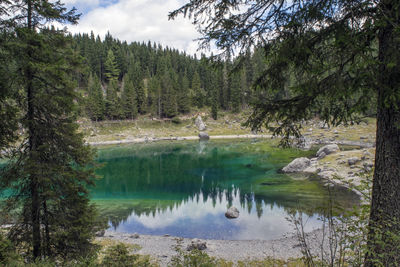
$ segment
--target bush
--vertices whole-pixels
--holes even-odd
[[[0,233],[0,265],[7,265],[12,263],[18,261],[19,257],[18,256],[15,252],[15,249],[11,241],[4,237],[2,233]]]
[[[120,243],[110,247],[105,251],[105,255],[103,260],[101,266],[107,266],[130,267],[142,267],[159,266],[152,262],[149,256],[144,256],[136,254],[130,254],[129,250],[127,245]]]
[[[181,124],[182,122],[180,118],[178,117],[173,117],[171,120],[172,123],[177,124]]]

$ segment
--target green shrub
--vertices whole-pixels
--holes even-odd
[[[182,122],[180,118],[178,117],[173,117],[171,120],[172,123],[177,124],[181,124]]]
[[[127,245],[120,243],[110,247],[105,251],[105,255],[103,260],[101,266],[107,266],[130,267],[143,267],[158,266],[156,263],[152,262],[148,255],[144,256],[136,254],[130,254],[129,250]]]
[[[17,262],[19,259],[18,255],[15,253],[15,249],[11,241],[4,237],[2,233],[0,233],[0,265],[8,265],[12,263]]]

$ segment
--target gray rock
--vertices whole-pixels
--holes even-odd
[[[355,164],[361,160],[357,157],[350,157],[352,158],[348,158],[347,161],[350,166]]]
[[[96,232],[95,235],[97,237],[103,237],[105,233],[105,232],[104,228],[103,230]]]
[[[331,145],[326,145],[320,148],[316,154],[317,157],[319,157],[321,153],[326,153],[324,154],[328,155],[332,153],[336,153],[334,152],[340,151],[340,149],[338,145],[336,144],[329,144]]]
[[[209,135],[205,132],[200,132],[198,136],[199,136],[200,140],[208,140],[210,138]]]
[[[200,130],[198,131],[202,131],[206,130],[206,126],[203,121],[200,115],[195,119],[195,123],[196,127]]]
[[[135,233],[131,235],[130,238],[137,239],[140,237],[139,234]]]
[[[190,251],[195,249],[200,250],[205,250],[207,247],[206,242],[198,239],[194,239],[190,242],[192,243],[187,246],[187,251]]]
[[[325,152],[321,152],[318,157],[317,159],[320,160],[324,158],[325,156],[326,158],[326,156]]]
[[[311,161],[308,158],[302,157],[294,160],[282,169],[283,172],[288,173],[300,172],[302,171],[311,165]]]
[[[226,214],[225,212],[225,217],[230,218],[228,219],[238,218],[239,216],[239,211],[236,207],[232,206],[227,210]]]
[[[301,138],[296,139],[295,143],[295,147],[296,147],[303,150],[310,150],[312,145],[312,142],[310,138],[306,138],[303,136],[299,137]]]

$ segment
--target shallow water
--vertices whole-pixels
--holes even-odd
[[[286,218],[291,214],[305,213],[308,218],[306,227],[308,231],[320,226],[319,218],[323,213],[323,207],[333,198],[336,206],[347,207],[357,203],[357,197],[347,190],[337,189],[329,190],[321,186],[318,179],[298,175],[294,176],[278,173],[279,169],[296,157],[309,155],[314,152],[306,152],[290,149],[279,149],[273,141],[239,140],[220,140],[205,142],[165,142],[105,147],[98,150],[98,162],[106,164],[97,172],[101,178],[91,193],[92,201],[97,204],[103,217],[108,220],[110,228],[115,231],[159,235],[168,234],[180,237],[240,240],[257,239],[266,240],[278,238],[294,228]],[[241,215],[236,219],[226,219],[224,213],[231,204],[239,209]]]

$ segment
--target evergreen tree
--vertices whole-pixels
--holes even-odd
[[[201,81],[198,72],[195,72],[192,81],[192,90],[194,93],[194,106],[195,104],[198,108],[202,108],[204,105],[204,101],[206,96],[206,92],[204,90],[201,86]]]
[[[213,72],[211,77],[211,115],[214,120],[216,120],[218,119],[218,115],[219,101],[218,92],[219,92],[217,84],[218,84],[218,81],[215,76],[217,75]]]
[[[108,82],[117,81],[120,73],[113,51],[110,48],[108,51],[106,60],[104,64],[105,66],[105,76]]]
[[[300,136],[301,120],[310,119],[315,112],[319,113],[320,118],[331,125],[353,122],[359,114],[370,108],[372,99],[376,96],[377,116],[376,153],[369,226],[368,247],[364,266],[400,266],[399,234],[400,230],[400,63],[400,2],[395,0],[359,1],[340,0],[336,1],[323,0],[307,1],[277,1],[273,0],[257,1],[198,0],[192,1],[170,15],[185,14],[196,18],[212,14],[212,17],[201,20],[205,25],[199,25],[205,44],[216,41],[218,48],[229,51],[234,47],[247,48],[259,42],[262,43],[267,63],[264,73],[257,81],[258,99],[248,123],[254,128],[280,121],[280,125],[275,130],[275,134],[287,136],[283,141],[288,141],[291,135]],[[278,90],[291,92],[277,100],[275,97]],[[241,9],[243,3],[247,7]],[[233,8],[239,11],[233,13]]]
[[[231,74],[229,83],[231,86],[231,90],[230,88],[231,94],[231,102],[232,112],[236,113],[239,112],[241,104],[241,79],[240,72],[235,72]]]
[[[147,103],[146,99],[147,99],[146,93],[143,80],[142,80],[137,84],[136,85],[136,94],[137,108],[139,113],[141,114],[145,114],[147,110]]]
[[[188,93],[189,95],[189,81],[186,74],[184,74],[180,79],[180,90],[178,94],[178,111],[181,113],[188,113],[190,110],[190,99]]]
[[[21,122],[27,133],[5,168],[2,168],[0,188],[9,190],[14,193],[9,196],[3,211],[16,213],[15,220],[8,236],[19,246],[26,246],[34,258],[60,256],[64,258],[82,256],[91,252],[93,247],[91,240],[94,235],[94,207],[89,204],[87,185],[93,184],[94,171],[86,166],[92,162],[93,152],[84,143],[82,136],[77,133],[78,127],[73,112],[76,95],[70,75],[77,63],[70,48],[70,42],[64,31],[40,27],[44,21],[76,22],[78,17],[73,11],[66,12],[61,2],[24,0],[2,2],[2,8],[9,9],[9,14],[15,14],[15,17],[10,17],[16,27],[7,29],[16,33],[16,41],[13,48],[13,56],[20,71],[19,78],[14,81],[24,94],[26,101],[21,102],[21,109],[25,114]]]
[[[94,77],[92,73],[89,77],[88,86],[88,94],[86,106],[89,116],[92,120],[96,121],[104,119],[105,109],[105,103],[103,95],[103,92],[100,81],[97,77]]]
[[[162,94],[161,99],[162,117],[165,117],[170,118],[176,116],[177,112],[177,99],[175,91],[173,85],[173,81],[171,78],[170,74],[167,70],[162,77],[161,82],[161,90]]]
[[[118,82],[115,80],[111,80],[107,87],[106,104],[106,114],[108,119],[113,120],[117,120],[122,118],[123,111],[122,110],[122,104],[118,95]]]
[[[132,82],[129,78],[130,77],[125,77],[124,80],[124,87],[121,98],[122,98],[122,102],[123,108],[124,118],[133,120],[133,119],[137,117],[138,111],[137,98],[135,89]]]

